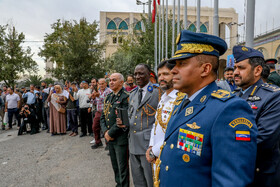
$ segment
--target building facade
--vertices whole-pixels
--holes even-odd
[[[278,60],[278,64],[280,60],[280,28],[277,28],[271,31],[260,35],[254,38],[254,48],[262,52],[265,58],[265,59],[274,58]]]
[[[110,57],[117,49],[119,45],[126,36],[130,34],[133,34],[133,30],[142,30],[141,15],[146,16],[142,13],[128,12],[105,12],[101,11],[100,14],[100,42],[107,42],[105,57]],[[219,8],[219,25],[220,37],[226,40],[230,50],[237,42],[238,35],[237,31],[238,15],[233,8]],[[201,7],[200,27],[200,31],[205,33],[212,34],[213,32],[213,23],[214,9],[207,7]],[[188,7],[187,12],[188,16],[187,29],[196,32],[196,17],[197,11],[196,7]],[[182,6],[180,10],[180,19],[183,23],[184,15],[184,7]],[[173,8],[172,6],[169,6],[169,14],[172,12]],[[177,21],[177,9],[175,9],[175,16]],[[227,53],[226,55],[231,53]]]

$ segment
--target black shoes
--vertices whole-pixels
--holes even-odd
[[[102,142],[98,143],[100,144],[95,144],[90,147],[93,149],[97,149],[99,147],[103,146]]]
[[[93,137],[93,133],[89,133],[89,136]]]
[[[87,136],[87,135],[82,133],[80,136],[81,137]]]
[[[109,146],[107,145],[106,144],[105,150],[109,150]]]

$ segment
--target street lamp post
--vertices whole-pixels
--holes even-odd
[[[145,14],[145,5],[149,5],[149,2],[151,1],[143,2],[139,0],[136,0],[136,4],[139,5],[143,5],[143,14]],[[150,19],[150,18],[149,17],[149,19]]]

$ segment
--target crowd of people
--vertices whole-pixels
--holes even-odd
[[[40,129],[45,130],[52,135],[65,135],[67,130],[71,131],[68,135],[73,137],[79,134],[77,127],[81,126],[80,137],[93,136],[91,148],[96,149],[104,145],[101,140],[104,136],[114,172],[117,186],[129,186],[130,170],[134,186],[232,186],[236,187],[255,186],[280,186],[280,87],[280,76],[275,70],[276,59],[265,60],[262,53],[249,47],[241,46],[236,46],[232,49],[235,60],[234,67],[227,67],[224,71],[224,80],[217,80],[218,61],[219,56],[223,55],[227,49],[225,41],[218,37],[201,33],[195,33],[183,30],[178,37],[177,41],[178,49],[173,57],[162,61],[157,68],[157,75],[145,64],[139,64],[135,67],[133,75],[127,76],[126,81],[121,73],[114,73],[99,79],[93,78],[90,83],[85,80],[80,83],[66,81],[63,86],[57,83],[48,85],[43,81],[41,87],[30,85],[30,91],[22,88],[21,92],[17,89],[4,87],[1,94],[2,102],[0,113],[2,119],[9,118],[7,127],[1,125],[3,129],[12,129],[14,115],[17,120],[20,135],[27,132],[27,124],[30,124],[31,134],[38,133]]]

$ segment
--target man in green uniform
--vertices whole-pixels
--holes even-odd
[[[101,123],[101,127],[104,134],[105,139],[108,141],[110,158],[111,158],[112,165],[115,175],[115,180],[118,186],[123,186],[121,187],[129,186],[129,180],[128,157],[128,130],[127,126],[130,124],[122,124],[121,120],[117,116],[116,112],[117,108],[121,108],[126,109],[128,108],[128,101],[129,95],[123,87],[124,79],[123,75],[119,73],[115,73],[110,76],[110,81],[109,85],[112,91],[114,91],[108,94],[104,102],[104,110],[103,110],[100,123]],[[116,122],[118,118],[118,123]]]
[[[277,60],[275,59],[268,59],[265,61],[266,62],[264,63],[270,67],[270,74],[267,80],[268,83],[276,85],[280,87],[280,75],[276,72],[275,68],[275,64],[277,64]]]

